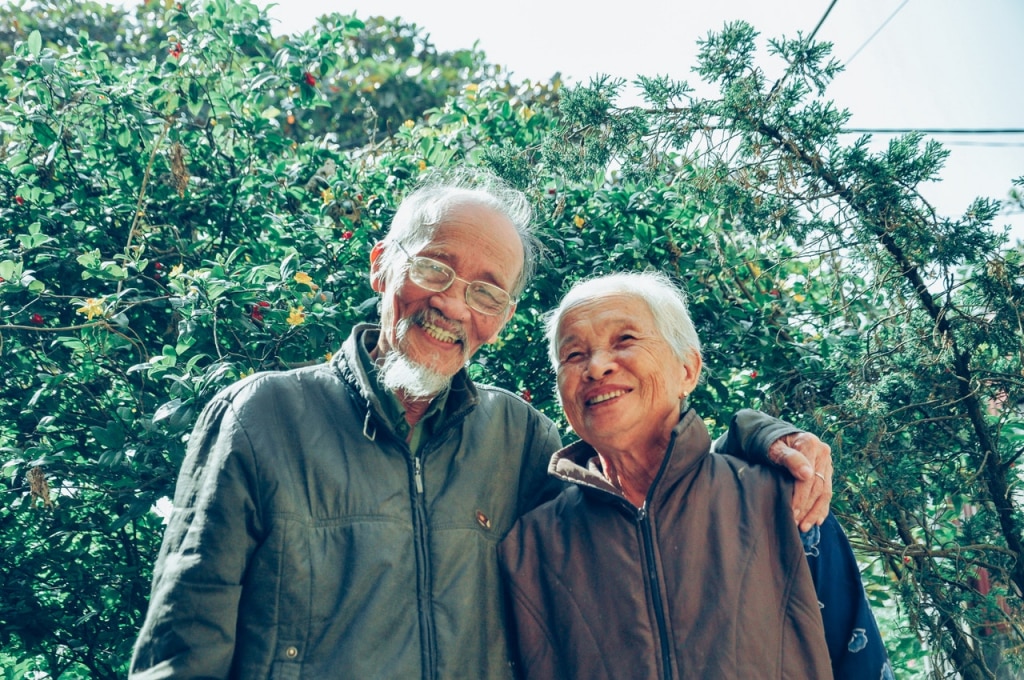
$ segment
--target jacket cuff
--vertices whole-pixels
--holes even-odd
[[[727,433],[716,440],[713,445],[714,451],[731,455],[755,464],[774,465],[768,456],[769,446],[778,438],[803,431],[786,422],[752,409],[742,409],[733,416]]]

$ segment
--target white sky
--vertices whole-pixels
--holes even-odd
[[[697,40],[731,20],[743,19],[751,23],[764,39],[812,32],[832,0],[632,0],[628,2],[547,0],[281,0],[269,10],[277,33],[294,33],[310,27],[317,16],[330,12],[368,16],[400,17],[422,27],[439,49],[467,48],[477,43],[491,62],[508,67],[516,79],[546,80],[558,71],[569,84],[603,73],[631,80],[637,75],[666,75],[695,82],[692,71]],[[815,37],[834,43],[834,56],[847,65],[825,95],[852,112],[852,128],[1024,129],[1024,0],[838,0]],[[939,183],[926,187],[923,192],[942,215],[960,216],[977,195],[1004,200],[1014,178],[1024,175],[1024,134],[1010,135],[932,135],[952,151]],[[1002,214],[994,225],[1012,225],[1014,238],[1024,240],[1024,214]],[[256,0],[261,7],[274,4],[266,0]]]

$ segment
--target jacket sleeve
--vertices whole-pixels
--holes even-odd
[[[564,484],[556,478],[548,474],[548,468],[552,455],[561,448],[561,439],[556,425],[547,417],[530,407],[530,416],[527,420],[528,432],[525,440],[527,449],[524,453],[523,463],[520,472],[520,496],[518,500],[518,516],[522,515],[557,495],[564,488]]]
[[[823,524],[801,534],[806,556],[815,584],[834,676],[838,680],[854,680],[862,678],[878,678],[890,680],[894,677],[878,627],[868,602],[858,566],[849,541],[835,517],[830,513]]]
[[[216,398],[202,413],[194,429],[176,487],[174,505],[155,567],[149,606],[133,654],[128,677],[134,680],[154,680],[158,678],[227,678],[234,651],[241,580],[260,531],[253,456],[249,440],[237,422],[231,402]]]
[[[727,454],[755,464],[773,465],[768,456],[769,447],[777,438],[802,431],[792,425],[772,417],[762,412],[750,409],[739,410],[733,417],[727,433],[716,439],[712,446],[712,450],[717,453]]]

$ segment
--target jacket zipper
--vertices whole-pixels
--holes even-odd
[[[416,493],[412,501],[415,550],[418,565],[417,574],[417,585],[418,603],[421,632],[421,644],[424,680],[433,680],[436,675],[436,657],[434,620],[431,599],[431,587],[432,577],[428,546],[428,525],[425,504],[422,462],[422,456],[418,453],[412,456],[413,464],[413,479]]]
[[[664,678],[671,680],[672,676],[671,667],[671,650],[668,630],[659,582],[657,566],[654,553],[654,542],[646,501],[637,514],[637,522],[644,548],[645,574],[649,584],[652,596],[658,634],[660,643]]]

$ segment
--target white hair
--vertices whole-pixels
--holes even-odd
[[[504,216],[511,222],[523,246],[524,259],[518,276],[509,292],[513,299],[517,299],[534,273],[537,250],[537,242],[533,232],[533,210],[526,195],[492,173],[482,168],[460,167],[430,174],[425,181],[401,202],[387,234],[383,240],[384,244],[397,242],[410,252],[416,252],[430,241],[438,228],[452,211],[468,204],[486,207]],[[394,273],[405,261],[405,255],[398,248],[385,248],[381,256],[381,266],[384,271]]]
[[[557,371],[558,364],[558,328],[563,315],[577,305],[610,295],[629,295],[642,300],[649,308],[654,319],[656,328],[682,362],[688,361],[693,352],[700,354],[701,347],[699,338],[690,316],[684,292],[671,282],[667,276],[659,272],[647,271],[643,272],[625,272],[599,276],[579,281],[572,286],[555,309],[545,317],[545,330],[550,362]]]

